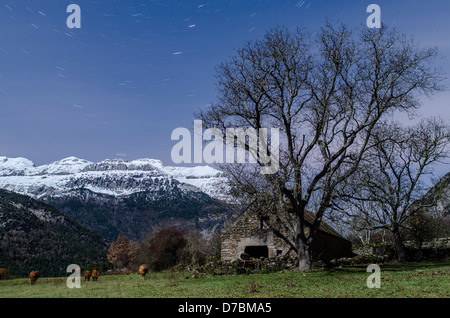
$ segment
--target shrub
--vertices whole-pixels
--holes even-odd
[[[148,245],[147,245],[149,257],[149,265],[151,270],[158,271],[168,269],[177,264],[179,260],[179,253],[182,248],[186,246],[186,240],[184,236],[184,232],[172,226],[168,227],[162,228],[153,233],[148,241]]]
[[[129,240],[124,236],[119,234],[117,240],[111,243],[109,247],[108,252],[107,258],[109,262],[113,264],[116,268],[120,269],[134,264],[136,263],[136,257],[138,246],[135,242]]]

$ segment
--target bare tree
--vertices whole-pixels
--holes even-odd
[[[365,152],[373,146],[371,137],[376,124],[385,116],[396,110],[408,111],[419,106],[418,94],[431,93],[439,89],[440,71],[429,66],[437,53],[435,49],[419,50],[411,40],[386,27],[379,29],[362,28],[359,36],[355,36],[345,25],[334,26],[328,22],[317,35],[311,36],[300,30],[293,32],[281,27],[269,30],[264,39],[247,43],[232,57],[217,68],[218,103],[197,114],[206,126],[218,128],[225,134],[226,128],[237,127],[252,128],[258,130],[262,128],[278,128],[280,132],[280,166],[276,173],[263,175],[248,165],[229,165],[225,167],[241,196],[249,202],[246,193],[251,197],[261,193],[271,197],[278,222],[273,227],[282,227],[284,231],[276,231],[299,255],[299,267],[302,271],[311,269],[311,246],[324,215],[330,209],[330,202],[337,186],[343,182],[356,171]],[[306,232],[305,212],[307,208],[315,211],[315,220]],[[290,207],[290,214],[282,206],[286,202]],[[260,166],[266,165],[261,161],[257,161]]]
[[[431,173],[430,165],[447,157],[450,138],[450,131],[448,126],[440,120],[434,119],[427,119],[414,126],[408,127],[403,127],[397,124],[390,124],[385,123],[376,128],[372,136],[374,146],[367,153],[358,171],[341,186],[341,192],[334,202],[336,210],[349,212],[349,216],[362,220],[373,229],[385,229],[392,232],[398,259],[403,262],[406,258],[402,235],[402,230],[406,225],[409,219],[423,207],[417,203],[424,194],[427,187],[422,180],[425,175]]]

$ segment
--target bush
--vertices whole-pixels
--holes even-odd
[[[177,264],[179,260],[179,253],[186,244],[185,233],[174,226],[162,228],[153,233],[148,242],[149,265],[151,270],[155,271],[159,271],[171,268]]]
[[[117,240],[111,243],[109,247],[108,252],[107,258],[110,263],[114,265],[118,269],[125,268],[136,264],[136,259],[138,248],[137,242],[130,241],[124,236],[119,234]]]

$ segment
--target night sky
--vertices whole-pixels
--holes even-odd
[[[247,40],[261,39],[267,29],[283,24],[290,29],[302,26],[312,33],[318,31],[327,18],[332,22],[344,22],[355,28],[365,25],[367,6],[373,2],[381,6],[382,22],[414,37],[421,46],[437,46],[443,58],[439,62],[448,77],[450,73],[450,1],[386,1],[256,0],[176,1],[168,0],[152,1],[110,0],[96,1],[0,0],[0,156],[25,157],[40,165],[72,156],[94,161],[116,158],[131,160],[139,158],[155,158],[171,165],[170,153],[175,141],[170,140],[171,132],[178,127],[192,128],[195,112],[216,100],[214,69]],[[428,116],[439,116],[449,121],[450,90],[436,95],[430,100],[425,100],[421,112]],[[68,29],[66,8],[71,2],[81,6],[81,29]],[[448,79],[445,84],[450,87]]]

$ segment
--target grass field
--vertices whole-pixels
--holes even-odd
[[[190,278],[191,272],[172,272],[150,273],[143,282],[138,275],[101,276],[97,282],[82,282],[81,288],[69,289],[66,285],[66,278],[40,278],[35,286],[30,286],[27,279],[0,280],[0,298],[35,298],[39,297],[52,298],[190,298],[291,298],[316,297],[349,298],[353,297],[364,298],[380,297],[385,298],[402,298],[406,297],[425,298],[448,298],[450,294],[450,260],[439,262],[412,263],[381,265],[381,288],[367,288],[366,281],[370,274],[366,272],[366,266],[358,266],[328,270],[316,270],[304,273],[300,272],[284,272],[268,274],[235,275],[225,276],[205,276],[198,278]]]

